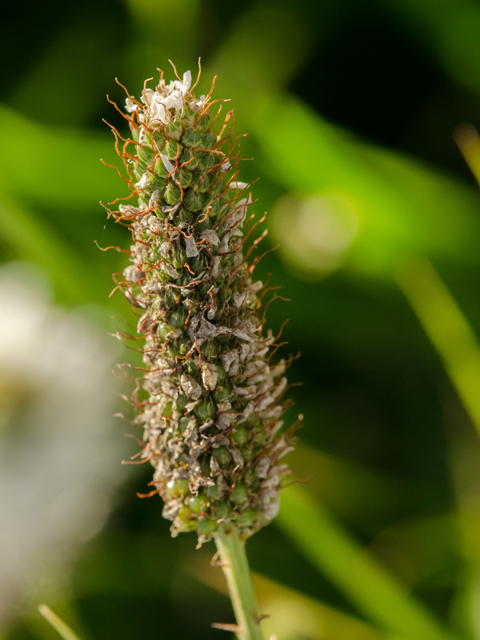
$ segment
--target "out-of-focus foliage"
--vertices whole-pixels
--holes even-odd
[[[284,354],[301,352],[288,377],[303,384],[289,391],[296,403],[286,416],[291,424],[299,411],[306,417],[299,449],[289,457],[296,478],[306,483],[286,490],[278,522],[253,537],[248,546],[263,612],[273,615],[264,625],[281,640],[328,638],[350,640],[480,638],[480,364],[478,337],[480,330],[480,191],[452,138],[456,126],[466,121],[480,128],[480,5],[475,0],[325,0],[221,2],[217,0],[107,0],[64,3],[52,1],[37,8],[11,3],[4,8],[0,52],[5,64],[0,89],[0,257],[16,285],[10,301],[0,302],[17,334],[1,335],[8,349],[0,352],[0,457],[12,447],[10,479],[0,489],[18,509],[15,523],[2,524],[1,541],[24,523],[25,536],[0,547],[0,566],[14,566],[14,552],[36,560],[30,574],[0,575],[0,596],[15,583],[15,598],[2,598],[0,636],[10,640],[55,637],[35,608],[41,598],[85,639],[221,637],[210,622],[232,622],[233,616],[217,570],[209,566],[212,546],[195,551],[195,536],[184,535],[172,541],[157,498],[139,501],[134,493],[144,492],[149,473],[140,464],[132,475],[110,471],[125,431],[142,436],[119,421],[116,433],[109,433],[104,411],[129,413],[102,377],[110,361],[100,334],[124,329],[123,318],[136,322],[118,291],[109,299],[112,272],[124,269],[125,255],[96,248],[130,244],[124,229],[108,220],[101,204],[127,193],[116,171],[99,163],[115,164],[114,141],[102,117],[123,132],[126,124],[104,95],[123,105],[124,95],[115,76],[138,97],[145,77],[157,77],[157,66],[173,77],[168,60],[195,74],[199,55],[203,59],[199,93],[208,92],[213,75],[218,75],[214,97],[232,99],[243,155],[240,180],[261,179],[252,188],[259,217],[267,209],[269,234],[258,253],[281,244],[258,264],[259,277],[284,288],[268,311],[269,324],[277,332],[286,318]],[[49,330],[38,320],[38,295],[28,294],[14,262],[21,259],[49,279],[60,312],[43,302]],[[47,346],[61,317],[79,360],[65,371],[66,354]],[[478,175],[479,141],[462,128],[457,137],[472,171]],[[94,509],[67,493],[77,482],[88,489],[105,484]],[[92,442],[97,413],[99,437],[110,453],[85,454],[82,435]],[[97,362],[74,392],[81,352]],[[49,487],[54,470],[67,466],[72,455],[70,483]],[[97,325],[87,340],[83,325],[67,324],[72,312]],[[41,448],[50,441],[67,448],[57,461]],[[34,445],[31,465],[17,443]],[[24,403],[40,388],[37,411]],[[91,522],[90,528],[63,525],[71,508],[70,523]],[[128,483],[111,498],[112,487],[121,479]],[[136,366],[135,355],[125,353],[118,357]],[[106,514],[111,517],[92,540]],[[133,440],[125,455],[137,453]]]

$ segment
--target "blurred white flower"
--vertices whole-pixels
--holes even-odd
[[[40,279],[32,267],[17,262],[0,267],[0,450],[0,628],[23,607],[29,597],[38,596],[38,587],[66,568],[80,546],[100,530],[109,512],[112,489],[126,474],[120,464],[123,442],[120,431],[112,419],[115,382],[111,374],[112,365],[118,355],[99,329],[74,312],[68,313],[52,306],[48,285]]]

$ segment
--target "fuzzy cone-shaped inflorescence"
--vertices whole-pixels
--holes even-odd
[[[251,230],[245,221],[251,198],[246,192],[249,186],[237,181],[239,159],[232,141],[233,111],[219,125],[211,115],[210,95],[194,98],[189,71],[182,78],[166,84],[162,77],[156,89],[144,88],[140,102],[129,96],[125,105],[132,135],[120,152],[130,177],[131,196],[111,215],[130,227],[134,241],[130,253],[132,264],[125,269],[120,286],[130,303],[139,311],[138,332],[144,336],[143,355],[146,373],[138,379],[132,402],[140,409],[135,422],[144,428],[145,447],[140,455],[155,467],[152,493],[159,492],[164,501],[163,516],[173,521],[172,532],[196,530],[202,543],[214,533],[219,522],[234,522],[244,538],[270,521],[278,513],[280,485],[288,470],[279,460],[291,449],[292,439],[282,431],[283,395],[287,385],[284,359],[272,366],[270,357],[277,347],[271,331],[263,332],[266,286],[251,279],[255,261],[249,266],[241,249]],[[138,196],[138,207],[130,204],[132,196]],[[128,154],[128,144],[133,145],[136,153]]]

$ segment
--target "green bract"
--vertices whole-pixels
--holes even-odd
[[[244,223],[251,198],[246,192],[249,185],[237,181],[239,157],[232,152],[232,111],[220,125],[210,114],[210,96],[196,98],[190,87],[191,77],[189,73],[167,85],[162,78],[155,90],[144,88],[140,102],[129,96],[126,104],[132,137],[120,152],[129,173],[131,194],[112,215],[132,229],[131,264],[125,269],[120,287],[139,314],[138,330],[146,340],[142,350],[146,371],[132,398],[139,410],[136,422],[143,427],[146,446],[140,455],[155,467],[153,483],[164,500],[164,516],[173,521],[172,534],[196,529],[202,542],[214,533],[219,522],[234,521],[244,538],[277,515],[280,487],[288,468],[279,462],[292,446],[281,431],[284,408],[281,399],[286,387],[285,360],[271,367],[269,355],[276,342],[270,331],[265,334],[262,301],[266,286],[252,278],[253,267],[249,267],[242,253]],[[138,207],[130,203],[133,196],[138,196]],[[129,143],[136,151],[127,153]]]

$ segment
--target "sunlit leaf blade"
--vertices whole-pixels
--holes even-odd
[[[42,604],[37,608],[41,614],[52,626],[64,640],[80,640],[79,636],[76,635],[65,622],[58,617],[47,605]]]
[[[295,485],[282,492],[282,506],[276,523],[291,539],[313,564],[339,588],[361,612],[383,629],[394,634],[399,638],[414,640],[445,640],[452,637],[420,603],[409,596],[407,590],[369,555],[361,547],[321,506],[312,499],[304,488]]]

